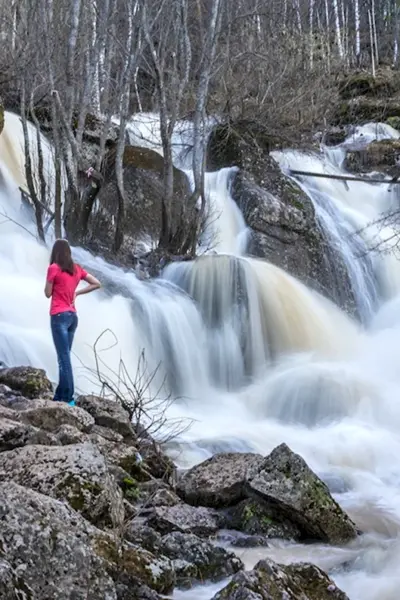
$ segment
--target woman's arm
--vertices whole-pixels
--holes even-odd
[[[46,298],[50,298],[52,295],[53,287],[53,283],[48,281],[46,281],[45,287],[44,291]]]
[[[87,274],[85,278],[84,279],[88,284],[87,286],[81,289],[76,291],[75,296],[77,296],[89,293],[100,288],[101,287],[101,283],[93,276],[91,274]]]

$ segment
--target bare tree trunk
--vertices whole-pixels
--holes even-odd
[[[21,110],[21,119],[23,131],[24,141],[25,167],[25,171],[30,197],[34,206],[36,222],[37,232],[40,240],[44,242],[45,240],[45,236],[43,224],[43,210],[35,189],[33,174],[29,135],[26,114],[26,101],[25,82],[21,81],[21,100],[20,104]]]

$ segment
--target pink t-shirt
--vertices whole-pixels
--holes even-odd
[[[69,311],[76,312],[76,309],[73,303],[76,289],[80,281],[86,278],[87,273],[83,268],[76,264],[75,265],[75,271],[73,275],[62,271],[58,264],[54,263],[49,266],[47,273],[47,281],[53,284],[50,311],[50,315],[55,315],[60,313]]]

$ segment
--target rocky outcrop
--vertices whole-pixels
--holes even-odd
[[[244,485],[249,469],[252,468],[257,471],[263,460],[262,456],[249,453],[220,453],[194,467],[185,473],[178,483],[177,489],[178,493],[184,501],[194,505],[199,505],[217,508],[224,508],[236,504],[244,498]]]
[[[315,539],[335,544],[347,542],[357,536],[356,526],[344,512],[332,497],[327,486],[317,477],[300,456],[292,452],[286,444],[281,444],[264,460],[258,472],[247,480],[246,489],[249,496],[261,500],[274,509],[279,515],[284,516],[291,522],[298,526],[304,537]]]
[[[325,541],[344,541],[356,533],[351,522],[332,499],[326,487],[308,468],[304,461],[285,446],[278,447],[268,458],[249,453],[222,453],[188,471],[179,482],[177,495],[174,489],[175,467],[159,446],[139,424],[131,425],[128,413],[120,405],[92,397],[80,398],[79,407],[71,407],[39,398],[29,399],[1,383],[0,402],[0,595],[6,600],[84,597],[90,600],[159,600],[159,594],[170,594],[175,586],[187,587],[200,582],[228,577],[243,569],[243,564],[233,553],[218,545],[219,541],[242,547],[267,544],[270,537],[289,539],[319,538]],[[334,594],[335,586],[323,573],[309,566],[274,567],[266,578],[263,567],[232,580],[238,584],[224,590],[222,598],[243,598],[259,592],[259,598],[292,598],[296,600],[324,600],[325,583]],[[307,595],[311,589],[318,590],[319,596]],[[241,531],[226,531],[227,526]],[[301,590],[304,596],[291,595]]]
[[[256,565],[253,571],[240,573],[234,576],[229,584],[221,591],[214,596],[213,600],[346,600],[350,600],[321,569],[311,564],[296,564],[288,566],[279,565],[271,560],[263,560]]]

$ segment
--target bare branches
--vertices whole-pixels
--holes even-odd
[[[112,369],[102,357],[102,354],[117,346],[118,340],[112,331],[107,329],[100,334],[93,346],[95,365],[94,370],[84,366],[85,371],[96,385],[100,384],[101,389],[100,395],[119,402],[128,413],[139,438],[146,439],[153,438],[159,443],[165,443],[183,434],[191,426],[191,421],[186,419],[175,419],[170,417],[168,413],[171,406],[178,399],[173,397],[166,390],[166,383],[165,378],[161,376],[161,363],[153,369],[149,370],[144,350],[140,353],[135,370],[131,372],[121,357],[116,371]],[[100,344],[106,335],[111,336],[111,343],[100,349]]]

